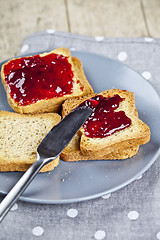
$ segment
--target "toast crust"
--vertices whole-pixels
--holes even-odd
[[[111,89],[102,92],[98,94],[97,93],[87,94],[84,96],[76,97],[67,99],[62,105],[62,115],[63,117],[73,110],[75,108],[81,103],[84,101],[97,95],[102,95],[105,97],[111,97],[117,94],[121,97],[126,99],[127,101],[126,107],[125,111],[126,111],[131,114],[138,116],[138,113],[136,108],[135,107],[135,101],[134,94],[135,93],[124,90],[116,89]],[[121,110],[122,106],[123,106],[121,102],[118,109],[119,110]]]
[[[82,154],[82,152],[80,150],[80,136],[77,134],[76,134],[70,143],[63,151],[61,154],[61,159],[68,162],[77,161],[84,160],[82,161],[89,160],[116,160],[130,158],[137,154],[138,150],[139,150],[139,146],[129,147],[131,148],[122,149],[115,151],[109,154],[105,153],[104,156],[98,156],[98,157],[94,155],[92,156],[93,155]]]
[[[27,171],[32,164],[33,164],[36,159],[35,160],[34,158],[32,163],[17,162],[13,163],[14,161],[14,160],[10,162],[6,163],[8,164],[2,162],[2,163],[0,163],[0,168],[0,172],[4,172],[19,171]],[[46,172],[51,171],[56,167],[58,166],[59,162],[59,157],[54,160],[54,161],[49,163],[43,167],[40,171],[41,172]],[[0,158],[0,161],[1,162],[1,160],[4,160]]]

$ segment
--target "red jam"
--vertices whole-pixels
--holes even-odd
[[[88,108],[94,109],[94,112],[96,108],[103,98],[103,96],[102,95],[98,95],[85,101],[81,103],[78,107],[79,108],[83,106],[90,107]]]
[[[85,133],[86,136],[92,138],[103,138],[107,136],[109,136],[118,131],[122,130],[131,125],[131,119],[126,116],[124,111],[120,111],[116,112],[114,110],[118,108],[120,103],[125,100],[118,95],[114,95],[113,97],[107,97],[109,98],[104,97],[102,98],[100,94],[100,96],[101,100],[97,107],[94,107],[94,101],[87,100],[91,105],[93,101],[93,111],[89,118],[86,121],[83,126]]]
[[[52,53],[41,58],[39,54],[31,57],[25,57],[13,60],[10,61],[4,68],[5,80],[8,86],[10,95],[14,100],[22,105],[26,105],[37,102],[39,100],[46,99],[50,99],[56,97],[60,97],[64,95],[72,93],[73,83],[73,73],[71,68],[71,64],[68,61],[67,57]]]

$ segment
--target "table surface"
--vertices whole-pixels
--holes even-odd
[[[41,31],[47,29],[54,29],[60,31],[82,34],[90,36],[119,37],[149,37],[160,38],[160,0],[120,0],[122,1],[114,0],[57,0],[47,0],[43,1],[39,0],[13,0],[0,0],[1,7],[0,12],[1,19],[0,24],[0,61],[4,60],[10,57],[18,54],[24,38],[33,32]]]

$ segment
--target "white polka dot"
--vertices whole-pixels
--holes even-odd
[[[95,39],[96,41],[100,41],[99,42],[104,40],[104,36],[96,36]]]
[[[29,45],[28,44],[24,44],[21,49],[21,53],[23,53],[29,49]]]
[[[75,51],[77,49],[74,48],[70,48],[71,51]]]
[[[18,204],[16,203],[12,206],[11,211],[14,211],[18,209]]]
[[[101,197],[104,199],[106,199],[110,198],[111,194],[110,193],[103,196]]]
[[[45,31],[50,34],[54,34],[55,32],[55,30],[53,29],[49,29]]]
[[[139,213],[136,211],[130,211],[128,214],[128,218],[131,220],[135,220],[139,217]]]
[[[153,38],[147,37],[146,37],[143,39],[147,42],[152,42],[153,40]]]
[[[95,239],[99,240],[104,239],[106,235],[105,231],[101,230],[100,230],[96,231],[96,233],[94,235]]]
[[[159,231],[156,235],[156,238],[159,240],[160,240],[160,233]]]
[[[149,80],[151,77],[151,73],[148,71],[144,71],[142,74],[143,77],[147,80]]]
[[[139,180],[142,178],[142,175],[141,175],[136,179]]]
[[[40,236],[44,233],[44,229],[42,227],[38,226],[32,229],[32,234],[36,236]]]
[[[125,61],[127,58],[127,53],[123,51],[121,52],[119,52],[117,56],[118,60],[121,61]]]
[[[75,209],[70,209],[67,211],[67,215],[72,218],[74,218],[78,215],[78,211]]]

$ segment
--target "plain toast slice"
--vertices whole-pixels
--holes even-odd
[[[9,112],[4,111],[0,111],[0,171],[26,171],[34,162],[37,158],[37,148],[39,144],[42,140],[52,128],[55,125],[61,120],[61,116],[56,113],[51,113],[31,115],[29,114],[27,115]],[[59,163],[59,157],[42,168],[41,172],[49,171],[53,170]]]

